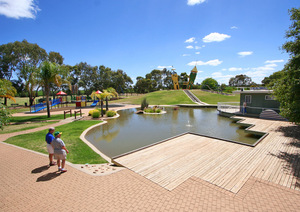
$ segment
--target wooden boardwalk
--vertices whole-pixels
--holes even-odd
[[[293,138],[285,136],[280,128],[289,129],[295,126],[287,122],[265,120],[250,118],[246,118],[242,123],[252,124],[256,125],[250,129],[252,130],[270,133],[255,147],[251,147],[210,138],[190,134],[186,134],[181,136],[148,148],[123,156],[114,159],[115,162],[122,165],[167,189],[172,190],[189,178],[194,176],[232,192],[237,193],[251,176],[293,189],[300,190],[300,156],[299,140],[297,140],[298,146]]]

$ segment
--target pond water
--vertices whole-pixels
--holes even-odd
[[[199,133],[204,135],[227,139],[245,143],[254,144],[258,139],[258,137],[245,132],[243,127],[235,123],[230,119],[225,117],[219,116],[216,109],[202,108],[204,109],[179,108],[177,111],[172,108],[164,108],[168,112],[165,114],[155,115],[135,114],[136,109],[130,109],[119,111],[120,117],[116,119],[108,120],[108,123],[94,128],[86,134],[86,139],[102,152],[110,157],[116,156],[159,141],[187,132]]]

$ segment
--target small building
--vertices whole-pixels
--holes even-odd
[[[267,119],[280,120],[287,120],[279,115],[280,111],[280,105],[279,101],[277,101],[273,95],[273,91],[265,89],[257,90],[247,90],[241,89],[243,90],[234,91],[235,94],[240,93],[240,102],[222,102],[218,103],[218,108],[219,114],[224,116],[241,115],[256,117]]]
[[[273,110],[278,113],[280,112],[280,104],[275,98],[273,95],[273,91],[271,90],[241,90],[237,91],[234,91],[234,93],[240,93],[240,106],[241,110],[240,112],[244,113],[243,108],[245,103],[246,107],[246,111],[244,111],[248,114],[259,115],[263,111],[267,109],[269,109]]]

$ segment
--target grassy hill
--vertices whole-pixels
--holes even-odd
[[[150,105],[166,105],[187,104],[194,104],[186,95],[182,90],[164,90],[162,91],[158,91],[142,95],[136,96],[130,96],[124,99],[113,101],[115,103],[120,102],[118,103],[140,104],[142,100],[142,99],[146,97]],[[199,90],[192,90],[193,93],[202,101],[209,104],[216,104],[219,102],[239,102],[240,96],[239,94],[230,96],[226,96],[224,95],[207,92]]]
[[[149,104],[152,105],[167,105],[186,104],[194,104],[186,95],[182,90],[172,90],[166,91],[168,90],[161,90],[163,91],[158,91],[142,95],[136,96],[130,96],[127,98],[114,101],[111,102],[114,103],[118,103],[116,102],[123,103],[136,104],[140,105],[142,100],[146,97]]]
[[[194,94],[196,96],[203,102],[210,104],[217,104],[219,102],[239,102],[240,100],[240,95],[238,94],[230,96],[223,95],[219,94],[212,93],[199,90],[192,90],[192,91]]]

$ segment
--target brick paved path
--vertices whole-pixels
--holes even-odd
[[[0,211],[51,211],[55,210],[62,211],[174,211],[299,211],[300,205],[300,193],[283,187],[266,183],[257,179],[251,178],[236,196],[234,194],[203,181],[195,177],[190,178],[171,192],[129,170],[125,170],[106,176],[97,177],[86,174],[67,165],[68,173],[58,174],[55,167],[46,168],[48,161],[47,156],[41,155],[2,143],[0,143]]]

